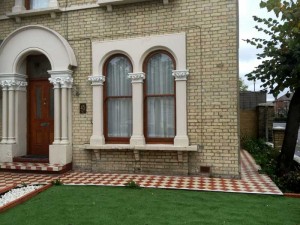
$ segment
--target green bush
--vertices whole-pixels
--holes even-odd
[[[140,189],[141,188],[139,184],[133,180],[130,180],[129,182],[125,184],[125,187],[133,189]]]
[[[260,165],[261,169],[259,172],[267,174],[276,184],[283,192],[291,192],[300,193],[300,174],[299,165],[295,162],[294,170],[288,173],[281,177],[278,177],[276,173],[277,160],[279,152],[275,150],[271,147],[267,145],[263,140],[259,139],[248,138],[244,138],[240,141],[242,141],[242,147],[250,153],[255,160],[258,165]]]
[[[300,171],[292,171],[288,173],[279,178],[279,187],[285,192],[293,192],[300,193]]]

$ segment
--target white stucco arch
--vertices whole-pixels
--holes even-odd
[[[131,55],[126,52],[122,50],[114,50],[112,51],[111,51],[105,54],[100,61],[99,66],[99,70],[98,68],[99,73],[102,73],[104,66],[107,60],[111,57],[115,55],[123,55],[127,57],[130,61],[133,67],[133,60],[131,56]]]
[[[0,162],[11,162],[15,156],[26,155],[27,137],[27,99],[26,91],[28,82],[26,79],[27,76],[24,64],[28,55],[42,54],[46,56],[50,62],[52,68],[48,72],[50,76],[49,82],[53,84],[54,90],[54,142],[49,145],[49,158],[50,164],[59,164],[66,165],[72,161],[72,86],[73,83],[72,68],[77,66],[76,58],[73,50],[67,41],[58,33],[46,27],[37,25],[31,25],[22,27],[9,34],[0,47],[0,84],[2,87],[3,97],[2,112],[2,139],[0,145]]]
[[[14,74],[18,72],[17,69],[18,63],[31,52],[36,51],[40,52],[47,56],[49,60],[54,71],[66,70],[77,66],[76,58],[73,50],[69,44],[60,34],[55,31],[50,29],[43,26],[35,25],[31,25],[22,27],[9,34],[7,38],[3,41],[0,47],[0,74]]]
[[[181,67],[181,65],[185,67],[185,65],[182,65],[185,63],[185,57],[184,59],[180,61],[178,59],[178,55],[179,57],[183,54],[179,54],[182,53],[177,50],[178,49],[173,49],[177,51],[175,52],[170,48],[165,46],[157,45],[158,46],[154,46],[144,51],[139,60],[139,64],[138,62],[139,68],[143,68],[143,67],[145,60],[148,56],[150,54],[153,52],[157,51],[161,51],[162,50],[168,52],[170,54],[171,54],[175,61],[177,67],[178,63]],[[182,62],[183,60],[184,62]]]

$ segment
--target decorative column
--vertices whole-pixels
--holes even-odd
[[[130,144],[133,145],[145,145],[145,139],[143,131],[143,81],[145,78],[145,73],[141,72],[137,72],[135,73],[129,73],[128,76],[132,81],[132,108],[133,116],[132,114],[133,120],[133,132],[130,140]]]
[[[99,76],[89,76],[88,81],[92,82],[93,92],[93,133],[90,139],[90,145],[103,145],[105,144],[105,140],[103,130],[103,101],[103,85],[105,81],[105,76],[101,75],[97,75]]]
[[[7,143],[8,135],[8,92],[8,87],[4,84],[6,83],[1,82],[2,90],[2,139],[1,143]]]
[[[25,80],[26,75],[18,74],[6,74],[1,78],[0,84],[2,87],[3,97],[2,102],[2,140],[0,146],[0,162],[12,162],[13,157],[23,155],[26,153],[26,120],[27,116],[26,105],[26,89],[27,83]]]
[[[60,85],[59,81],[54,79],[50,80],[51,78],[48,80],[53,84],[54,88],[54,140],[53,144],[60,144],[61,138],[61,134],[60,130],[61,124],[61,108],[60,110],[61,103],[60,98],[61,100]]]
[[[69,103],[70,99],[68,97],[68,89],[72,88],[73,80],[72,76],[72,71],[68,70],[66,71],[48,71],[51,76],[49,80],[54,86],[54,140],[53,144],[69,144],[69,134],[68,130],[70,120],[68,120],[69,110]]]
[[[73,80],[72,75],[73,71],[69,70],[57,71],[47,71],[52,77],[48,79],[54,86],[54,140],[53,144],[49,146],[49,160],[50,164],[60,164],[64,165],[72,162],[72,149],[71,140],[72,132],[70,128],[72,120],[71,119],[71,112],[72,98],[70,97]]]
[[[174,145],[177,146],[188,146],[189,144],[189,140],[187,134],[187,110],[186,91],[187,76],[189,75],[189,71],[187,70],[173,70],[172,74],[175,78],[176,86],[176,135],[174,139]]]
[[[15,0],[15,4],[13,8],[12,9],[13,14],[15,12],[19,12],[25,10],[26,10],[25,5],[25,0]]]
[[[62,115],[61,125],[62,130],[61,137],[61,144],[67,144],[69,143],[68,136],[69,138],[68,131],[68,123],[70,122],[68,118],[69,114],[68,111],[69,106],[68,102],[69,102],[68,90],[71,89],[73,80],[73,78],[63,78],[65,79],[61,79],[60,84],[61,82],[61,117]]]
[[[8,87],[8,100],[9,104],[8,107],[8,138],[7,143],[15,143],[15,86],[16,85],[12,84]]]

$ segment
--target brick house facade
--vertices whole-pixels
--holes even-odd
[[[240,177],[239,153],[238,94],[238,5],[237,0],[118,0],[51,0],[35,1],[9,0],[0,2],[0,40],[3,40],[0,49],[0,79],[2,90],[2,141],[0,145],[0,162],[12,161],[14,157],[27,154],[48,155],[50,163],[68,164],[72,163],[73,169],[100,172],[196,175],[209,175],[217,177]]]

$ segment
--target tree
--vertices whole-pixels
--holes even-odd
[[[259,31],[267,35],[270,39],[258,38],[254,38],[245,40],[263,51],[257,55],[257,58],[263,60],[259,66],[254,69],[251,73],[247,74],[248,80],[261,80],[263,87],[270,89],[270,93],[276,96],[286,88],[290,88],[294,93],[290,103],[284,139],[281,151],[278,160],[278,175],[283,175],[291,170],[297,139],[297,134],[299,129],[300,119],[300,4],[299,0],[291,0],[287,1],[279,0],[265,0],[260,3],[260,8],[266,8],[270,12],[275,12],[276,19],[265,19],[254,16],[254,20],[260,24],[254,27]]]
[[[242,91],[247,91],[248,89],[248,85],[245,84],[243,79],[239,77],[239,90]]]

